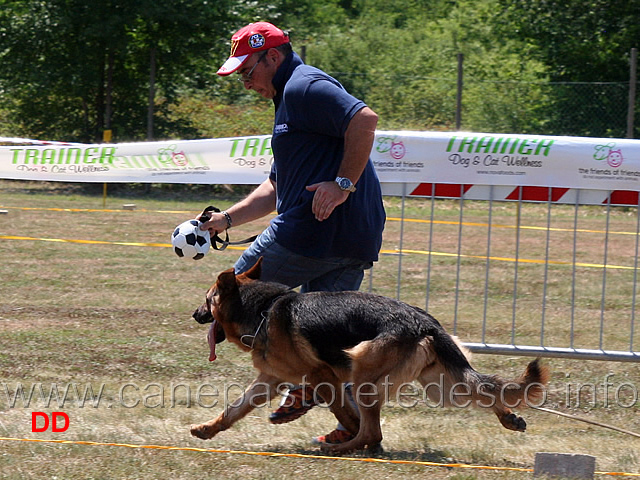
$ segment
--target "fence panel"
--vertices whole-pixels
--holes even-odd
[[[380,275],[397,274],[395,292],[381,292],[424,307],[464,341],[473,352],[626,361],[639,361],[638,336],[635,325],[640,218],[637,192],[547,188],[451,185],[429,184],[430,194],[423,188],[419,197],[406,194],[417,189],[404,184],[386,185],[385,192],[399,195],[399,215],[390,212],[385,249],[369,280],[369,290],[379,291],[375,278]]]
[[[635,321],[639,222],[640,144],[637,140],[447,132],[377,131],[371,158],[387,195],[400,197],[391,206],[382,256],[369,280],[369,289],[424,306],[465,341],[472,350],[497,353],[638,361]],[[48,181],[259,184],[267,177],[272,159],[269,135],[224,139],[103,145],[75,145],[27,140],[28,146],[0,147],[0,177]],[[397,281],[375,282],[377,274]],[[392,290],[379,284],[393,283]]]

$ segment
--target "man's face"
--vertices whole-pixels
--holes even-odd
[[[277,93],[272,83],[273,76],[275,75],[276,68],[273,55],[268,49],[267,51],[255,53],[251,57],[242,68],[237,71],[243,84],[246,89],[251,89],[255,91],[265,98],[269,99],[273,99]]]

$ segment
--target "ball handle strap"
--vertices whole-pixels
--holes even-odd
[[[214,249],[218,251],[225,250],[230,245],[239,245],[253,242],[257,237],[256,235],[237,242],[230,242],[228,232],[229,231],[225,230],[225,240],[221,239],[217,232],[211,236],[211,244]],[[220,209],[214,206],[209,206],[205,208],[200,216],[200,220],[203,224],[211,219],[210,212],[222,213]],[[230,226],[229,216],[226,213],[227,223]]]

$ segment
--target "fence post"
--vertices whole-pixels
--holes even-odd
[[[461,115],[462,101],[463,79],[463,54],[459,53],[457,56],[458,65],[457,80],[457,88],[456,109],[455,122],[457,132],[461,129]]]
[[[635,108],[636,96],[637,74],[637,48],[632,48],[630,58],[630,70],[629,93],[627,124],[627,138],[634,138],[634,126]]]
[[[103,131],[103,143],[111,143],[112,139],[112,130],[109,128]],[[106,204],[108,185],[105,181],[103,184],[103,209],[106,208]]]
[[[156,69],[157,65],[156,58],[156,48],[155,46],[150,49],[149,68],[149,86],[148,95],[147,118],[147,140],[152,142],[154,135],[154,112],[156,88]]]

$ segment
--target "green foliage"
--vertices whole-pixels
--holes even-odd
[[[381,128],[398,129],[450,129],[454,125],[456,102],[457,53],[463,53],[465,74],[463,128],[495,132],[534,131],[539,127],[539,118],[522,112],[534,113],[537,105],[543,95],[539,87],[532,87],[524,96],[511,86],[524,82],[542,82],[545,78],[545,67],[538,61],[524,59],[522,44],[504,38],[497,41],[493,25],[500,21],[500,13],[494,0],[449,2],[422,2],[421,9],[411,11],[407,5],[417,3],[408,1],[390,4],[380,3],[378,10],[369,1],[367,11],[346,30],[337,27],[331,28],[322,40],[309,47],[309,61],[332,73],[355,95],[364,99],[381,116]]]
[[[616,82],[592,86],[589,90],[577,87],[572,89],[559,85],[551,95],[552,110],[548,111],[549,128],[558,134],[568,134],[592,136],[624,136],[626,131],[626,117],[622,113],[626,111],[628,92],[626,84],[629,77],[629,56],[631,47],[637,47],[640,36],[640,0],[592,0],[588,2],[576,0],[563,1],[555,0],[542,1],[532,0],[499,0],[505,12],[505,21],[501,27],[502,32],[533,46],[532,53],[547,65],[550,79],[555,82]]]
[[[550,66],[551,81],[580,81],[587,82],[624,81],[628,80],[628,55],[631,47],[637,47],[640,36],[640,0],[591,0],[587,2],[579,0],[499,0],[505,11],[506,21],[503,25],[502,32],[536,46],[539,57]]]
[[[177,87],[193,81],[193,75],[204,66],[210,52],[215,52],[215,34],[227,21],[227,1],[186,0],[169,2],[113,0],[98,2],[86,0],[34,0],[22,1],[0,0],[0,61],[3,65],[0,77],[4,98],[12,99],[7,107],[16,133],[36,135],[47,138],[90,141],[101,139],[103,129],[113,127],[118,140],[143,138],[151,67],[151,51],[155,53],[156,83],[168,100],[174,98]],[[75,126],[62,132],[56,126],[70,122]],[[58,101],[63,108],[54,108]]]
[[[181,124],[188,124],[194,133],[191,138],[221,138],[248,135],[259,135],[268,134],[272,131],[273,115],[273,106],[271,102],[263,101],[231,104],[231,105],[220,102],[216,99],[208,98],[204,95],[196,92],[190,95],[186,95],[176,104],[171,109],[170,118]]]
[[[296,51],[306,51],[306,61],[332,74],[354,95],[361,98],[380,115],[379,129],[455,129],[458,53],[464,57],[464,85],[462,99],[462,129],[477,131],[613,136],[624,136],[629,50],[640,37],[640,0],[541,1],[531,0],[273,0],[268,3],[234,0],[137,0],[106,0],[96,3],[89,0],[0,0],[0,131],[5,135],[81,141],[100,141],[104,128],[113,128],[115,141],[146,139],[148,103],[152,102],[155,138],[196,138],[270,132],[272,106],[228,79],[218,77],[215,72],[228,54],[230,34],[250,21],[268,20],[289,31]],[[615,82],[584,87],[551,82]]]

